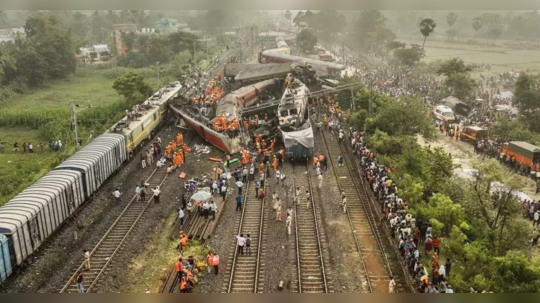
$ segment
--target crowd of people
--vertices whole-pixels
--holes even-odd
[[[383,219],[387,224],[405,265],[414,281],[418,283],[418,291],[425,293],[450,293],[454,291],[448,281],[453,264],[449,257],[444,265],[439,258],[441,250],[440,240],[432,234],[432,227],[430,221],[422,222],[409,213],[407,203],[398,195],[398,188],[395,181],[391,179],[392,168],[380,164],[374,154],[366,143],[365,134],[350,129],[348,135],[354,153],[357,157],[365,176],[365,181],[371,190],[381,209]],[[431,273],[426,269],[425,262],[431,262]],[[394,288],[392,284],[393,278],[391,278],[390,291],[394,292]],[[420,245],[424,245],[423,250]]]

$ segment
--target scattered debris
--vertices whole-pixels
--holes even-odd
[[[195,151],[197,154],[201,154],[202,153],[206,154],[210,153],[211,150],[209,146],[201,145],[199,145],[195,144]]]

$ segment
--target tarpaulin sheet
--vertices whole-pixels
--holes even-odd
[[[295,145],[299,144],[307,148],[314,148],[314,139],[313,130],[310,124],[306,129],[295,131],[290,132],[286,132],[282,131],[282,133],[285,145],[286,148],[290,148]]]

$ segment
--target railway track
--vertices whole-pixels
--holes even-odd
[[[262,281],[263,271],[261,261],[265,248],[263,242],[265,235],[265,199],[256,198],[254,186],[250,186],[249,180],[247,186],[243,186],[246,191],[242,211],[238,216],[238,235],[242,233],[245,237],[250,233],[251,241],[251,255],[241,255],[237,248],[237,241],[235,237],[232,247],[234,252],[227,262],[227,271],[229,278],[225,282],[222,288],[222,293],[253,293],[262,292],[264,285]]]
[[[83,273],[84,279],[84,287],[86,293],[95,292],[101,285],[101,280],[112,264],[114,258],[121,249],[124,243],[129,239],[129,235],[136,229],[138,223],[146,211],[153,203],[153,194],[152,189],[157,186],[161,187],[168,176],[164,167],[160,169],[156,167],[148,179],[145,180],[147,187],[146,201],[142,201],[136,202],[134,195],[121,213],[90,253],[90,270],[85,270],[84,262],[77,268],[61,290],[60,293],[77,293],[77,277],[79,273]],[[194,137],[193,134],[188,143],[189,146]]]
[[[351,227],[356,247],[361,257],[365,271],[364,275],[367,283],[368,291],[374,293],[387,293],[389,290],[388,283],[391,275],[395,278],[397,292],[407,292],[406,282],[403,277],[394,275],[403,272],[400,268],[401,264],[397,264],[388,259],[386,250],[381,236],[379,230],[378,224],[365,189],[359,182],[361,182],[360,177],[351,166],[352,164],[347,151],[343,150],[341,145],[336,138],[330,144],[328,137],[334,135],[330,132],[322,131],[322,137],[328,153],[329,163],[332,167],[340,192],[344,191],[347,199],[347,217]],[[338,166],[337,159],[342,154],[344,158],[344,166]]]
[[[295,215],[296,243],[298,282],[298,292],[303,293],[324,293],[333,292],[327,278],[327,271],[325,267],[322,244],[324,240],[319,229],[320,224],[317,215],[317,209],[314,197],[307,165],[306,166],[306,172],[301,171],[294,175],[293,184],[293,190],[297,203],[295,203]],[[311,204],[308,209],[305,197],[296,197],[296,190],[297,186],[301,189],[301,193],[308,189],[311,197]]]

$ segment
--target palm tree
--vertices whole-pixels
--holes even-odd
[[[475,31],[474,40],[476,39],[476,35],[478,31],[482,28],[483,24],[483,23],[480,17],[477,17],[473,19],[473,21],[472,26]]]
[[[458,16],[455,12],[451,12],[446,16],[446,20],[449,26],[452,27],[455,22],[457,21]]]
[[[290,10],[287,10],[284,15],[284,16],[289,22],[289,26],[291,22],[292,12],[291,14]]]
[[[427,38],[434,30],[436,26],[436,24],[434,20],[429,18],[425,18],[427,19],[422,20],[420,24],[420,31],[424,37],[424,39],[422,47],[422,52],[424,49],[425,42]]]
[[[300,11],[299,11],[293,20],[293,22],[298,28],[300,23],[304,17],[304,12]]]

